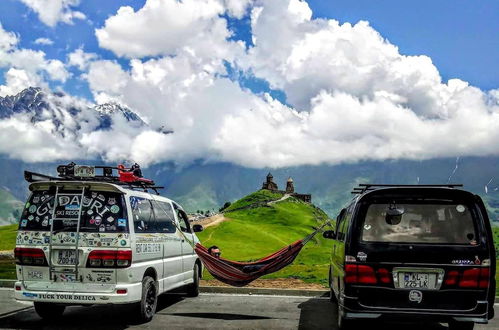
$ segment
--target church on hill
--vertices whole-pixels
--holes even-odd
[[[284,194],[288,194],[296,198],[308,203],[311,203],[311,194],[299,194],[295,192],[293,178],[289,177],[286,183],[286,188],[284,191],[278,189],[278,185],[273,181],[273,177],[271,173],[268,173],[266,180],[262,185],[262,189],[268,190],[274,192],[279,192]]]

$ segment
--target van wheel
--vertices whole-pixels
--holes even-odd
[[[49,320],[53,320],[62,315],[65,309],[65,306],[51,303],[38,302],[34,302],[34,307],[36,312],[41,318]]]
[[[449,323],[449,330],[472,330],[474,327],[475,323],[473,322],[452,321],[451,321]]]
[[[200,273],[198,264],[196,264],[194,265],[193,274],[193,283],[188,286],[187,296],[191,297],[195,297],[199,296],[199,283]]]
[[[149,322],[153,317],[155,313],[157,305],[157,300],[158,290],[156,281],[150,276],[145,276],[142,281],[142,297],[140,302],[138,305],[138,309],[139,309],[137,314],[139,321],[145,322]]]

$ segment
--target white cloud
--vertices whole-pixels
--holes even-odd
[[[121,7],[116,14],[107,19],[103,27],[96,30],[96,36],[101,47],[111,50],[119,56],[134,57],[140,57],[162,55],[173,55],[184,52],[194,54],[200,58],[213,57],[229,57],[232,52],[239,50],[242,46],[226,40],[230,35],[225,19],[219,16],[226,11],[221,0],[186,0],[182,1],[170,0],[147,0],[143,8],[135,11],[130,7]]]
[[[113,101],[122,103],[136,111],[151,127],[138,129],[117,120],[110,131],[92,131],[91,126],[81,129],[73,139],[74,147],[82,155],[99,155],[110,161],[129,159],[145,164],[167,160],[186,162],[196,159],[221,160],[254,167],[273,167],[400,158],[419,159],[465,155],[499,155],[499,90],[482,91],[459,79],[442,82],[439,72],[428,57],[403,55],[366,22],[339,24],[336,20],[312,19],[312,12],[306,2],[295,0],[224,1],[208,0],[163,1],[148,0],[141,10],[123,7],[96,32],[100,45],[118,55],[130,58],[129,69],[124,69],[117,61],[100,59],[79,49],[68,56],[68,64],[81,69],[98,103]],[[66,80],[60,64],[46,60],[43,52],[17,49],[15,34],[3,39],[0,32],[0,45],[5,44],[7,57],[0,52],[0,65],[11,65],[22,71],[10,71],[12,91],[41,71],[49,73],[50,64],[59,69],[52,72],[52,79]],[[256,95],[227,78],[226,64],[269,82],[272,87],[284,91],[289,107],[265,94]],[[253,45],[247,52],[241,43],[226,40],[231,34],[222,13],[240,17],[250,5]],[[54,142],[55,148],[64,153],[69,140]],[[174,132],[165,135],[157,130]]]
[[[51,39],[47,38],[37,38],[34,42],[35,44],[44,45],[53,45],[54,43]]]
[[[4,97],[8,95],[14,95],[20,92],[24,89],[30,86],[38,86],[43,85],[41,79],[37,75],[33,75],[26,71],[13,68],[11,68],[4,74],[5,80],[5,85],[0,85],[0,97]]]
[[[64,64],[60,60],[52,59],[46,59],[46,54],[42,51],[22,48],[18,48],[19,38],[16,34],[4,30],[0,24],[0,67],[9,69],[4,73],[5,85],[0,85],[0,95],[5,95],[14,94],[25,88],[32,86],[46,87],[45,78],[55,81],[65,82],[71,75],[66,69]]]
[[[255,1],[256,0],[224,0],[224,5],[230,15],[234,17],[239,19],[243,17],[246,13],[248,9]]]
[[[8,51],[12,49],[16,46],[19,41],[19,40],[18,36],[14,33],[13,32],[5,31],[0,22],[0,52],[4,52]]]
[[[85,19],[86,17],[82,12],[74,10],[73,8],[78,6],[81,0],[19,0],[38,14],[40,20],[45,24],[53,28],[59,21],[68,24],[73,24],[73,19]]]
[[[79,70],[83,71],[87,69],[91,61],[92,61],[98,58],[98,55],[94,53],[88,53],[84,52],[82,48],[79,48],[74,51],[68,55],[68,63],[69,65],[78,67]]]

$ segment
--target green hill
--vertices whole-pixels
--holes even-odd
[[[10,250],[12,251],[15,247],[16,238],[18,225],[14,224],[12,225],[0,226],[0,251]],[[15,279],[16,277],[14,260],[10,260],[0,259],[0,279]]]
[[[328,219],[327,215],[320,209],[292,197],[270,204],[265,202],[281,199],[282,195],[261,190],[245,197],[233,203],[225,212],[225,217],[230,219],[215,227],[209,227],[198,235],[204,246],[218,245],[222,251],[224,258],[243,261],[259,259],[299,239],[303,238]],[[309,282],[327,283],[331,244],[319,234],[306,245],[293,264],[278,272],[266,276],[263,278],[299,278]]]

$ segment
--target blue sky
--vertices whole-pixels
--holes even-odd
[[[309,5],[313,11],[315,17],[332,18],[344,22],[356,23],[360,20],[366,20],[389,41],[399,47],[401,53],[407,55],[429,55],[439,70],[445,82],[451,78],[459,78],[485,90],[499,87],[499,66],[496,61],[499,57],[499,2],[491,0],[471,1],[458,0],[446,1],[421,0],[412,2],[392,0],[373,1],[369,0],[358,0],[354,1],[340,0],[329,1],[319,0],[308,0]],[[20,47],[43,50],[49,58],[59,59],[64,62],[71,51],[83,46],[84,51],[98,53],[102,59],[116,59],[124,68],[128,68],[128,60],[116,57],[112,52],[99,47],[94,32],[95,28],[102,27],[105,19],[114,14],[122,6],[131,6],[136,10],[142,7],[145,1],[135,1],[131,0],[115,1],[85,0],[76,8],[87,16],[88,20],[75,20],[73,25],[59,23],[53,28],[41,23],[36,14],[22,3],[15,0],[5,0],[0,2],[0,21],[5,30],[17,32],[21,39]],[[79,72],[72,69],[73,77],[61,86],[72,94],[92,98],[86,82],[78,78]],[[240,20],[229,19],[229,26],[235,33],[233,38],[251,42],[249,20],[246,16]],[[254,79],[242,78],[240,83],[256,92],[268,90],[268,83]],[[44,37],[53,40],[53,45],[35,45],[34,40]],[[271,91],[275,97],[284,100],[282,93]],[[0,77],[0,84],[4,78]]]

